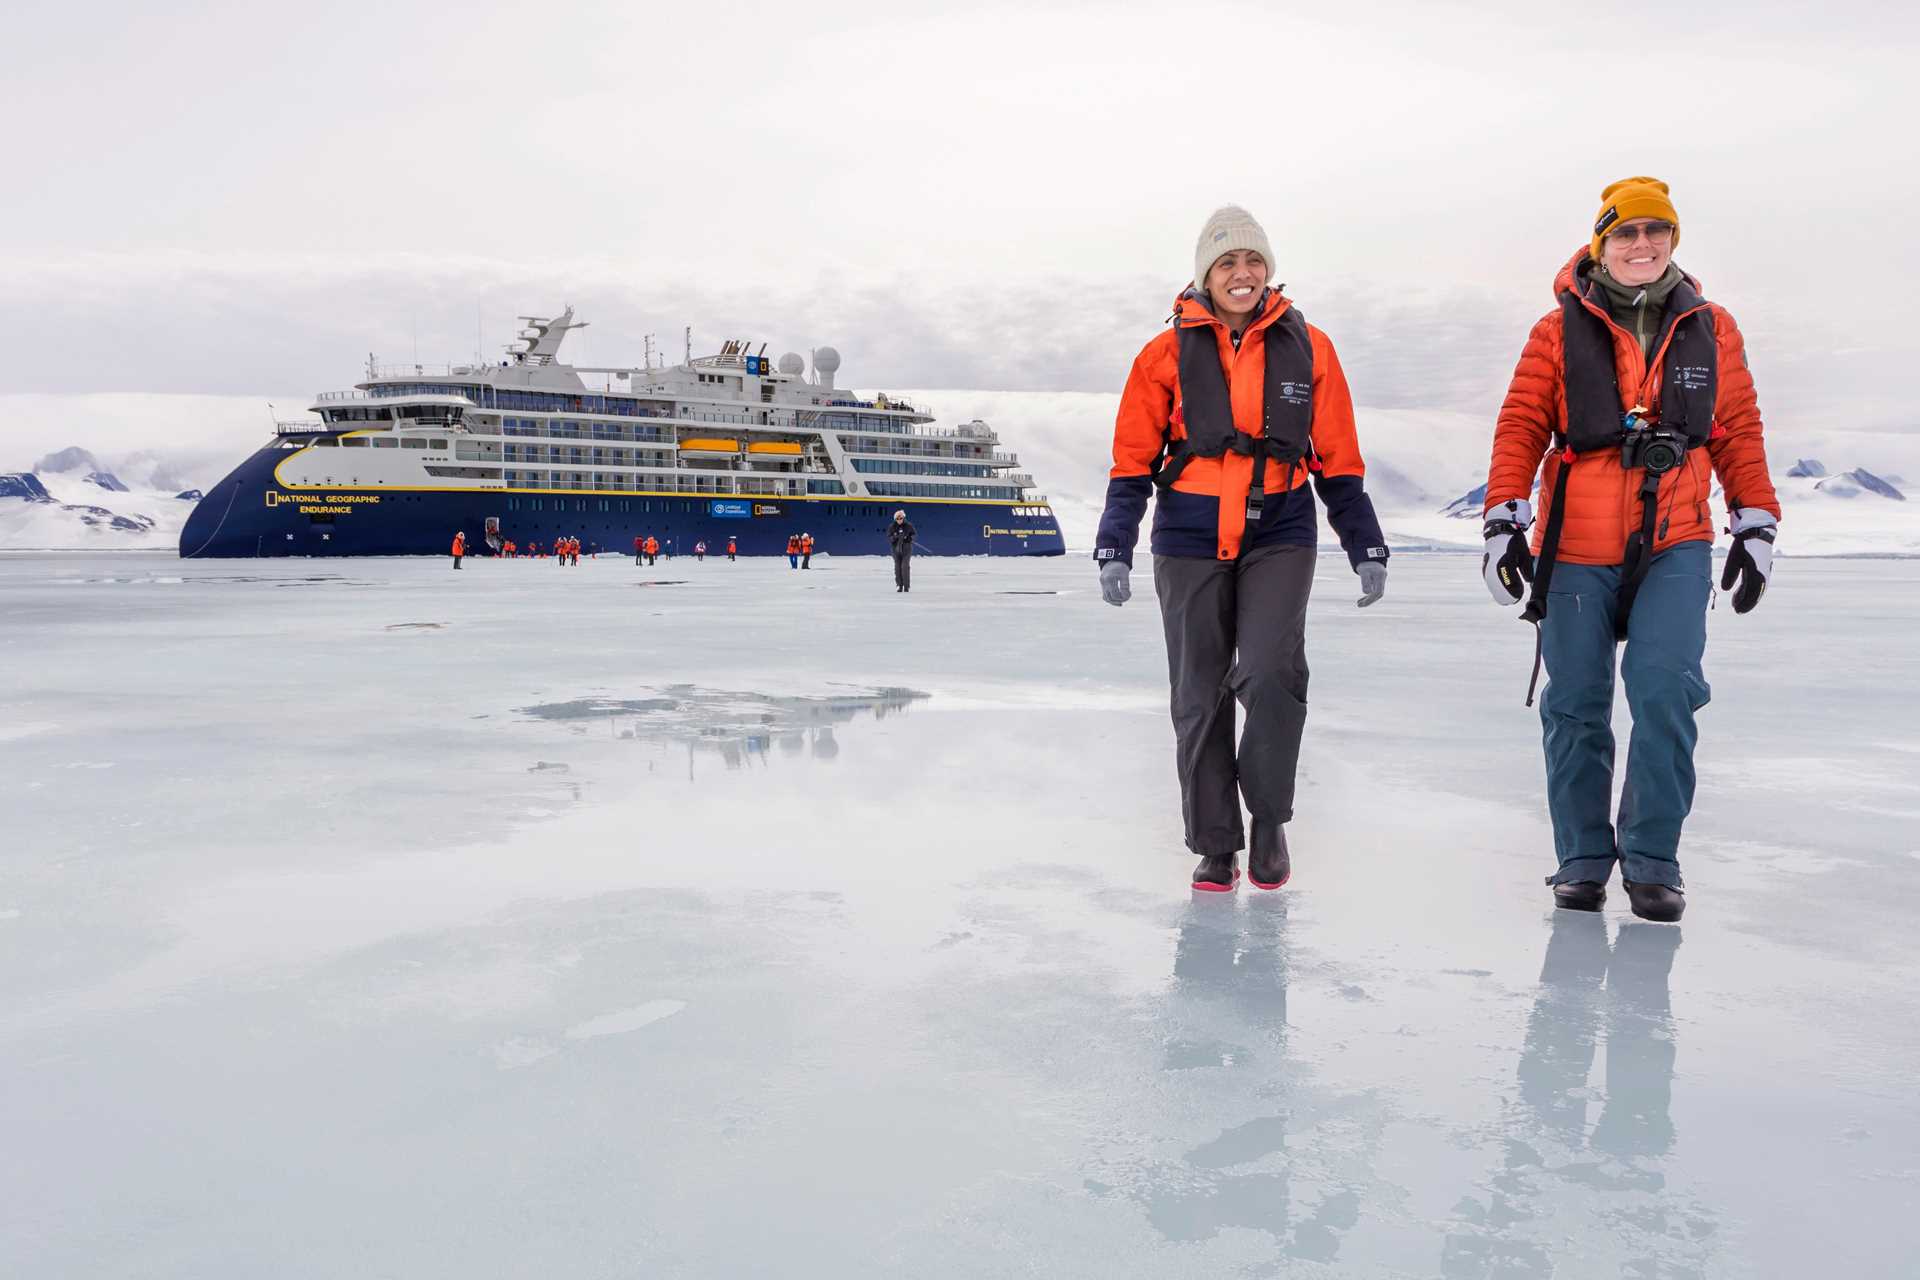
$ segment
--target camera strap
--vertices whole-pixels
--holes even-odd
[[[1622,578],[1616,602],[1615,635],[1617,642],[1627,639],[1629,619],[1635,598],[1650,569],[1658,516],[1658,490],[1662,474],[1649,469],[1644,476],[1640,491],[1643,510],[1640,528],[1629,535],[1626,546]]]

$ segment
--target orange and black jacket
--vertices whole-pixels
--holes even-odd
[[[1217,458],[1193,457],[1170,487],[1159,488],[1149,549],[1156,556],[1233,560],[1250,548],[1273,545],[1316,545],[1318,532],[1314,501],[1306,486],[1310,476],[1352,566],[1386,560],[1389,551],[1364,485],[1365,469],[1357,441],[1351,397],[1334,348],[1323,332],[1308,324],[1312,358],[1310,449],[1305,463],[1289,466],[1267,459],[1260,522],[1248,529],[1246,503],[1253,475],[1253,458],[1230,451]],[[1212,312],[1203,296],[1190,289],[1175,302],[1174,325],[1149,341],[1134,362],[1118,409],[1105,507],[1096,536],[1095,559],[1131,562],[1139,529],[1164,452],[1185,437],[1179,386],[1179,328],[1210,327],[1216,340],[1236,429],[1258,438],[1263,432],[1266,329],[1293,305],[1277,291],[1268,291],[1245,332],[1236,336]]]
[[[1571,464],[1551,444],[1567,428],[1565,316],[1558,306],[1533,326],[1498,417],[1486,490],[1486,508],[1531,496],[1537,472],[1541,479],[1532,550],[1538,555],[1560,468],[1570,466],[1558,558],[1569,563],[1615,565],[1623,562],[1629,533],[1641,526],[1641,471],[1624,469],[1617,448],[1580,453]],[[1712,435],[1661,482],[1655,552],[1683,542],[1714,540],[1709,501],[1713,477],[1719,477],[1729,507],[1759,508],[1780,518],[1780,506],[1768,472],[1761,417],[1740,331],[1729,313],[1714,303],[1699,301],[1694,305],[1709,312],[1718,355]],[[1609,328],[1622,411],[1644,406],[1659,409],[1653,398],[1663,382],[1665,344],[1647,360],[1637,339],[1612,319],[1591,276],[1590,251],[1583,246],[1556,275],[1554,296],[1571,291]]]

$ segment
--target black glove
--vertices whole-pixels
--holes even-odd
[[[1735,539],[1727,558],[1720,585],[1723,591],[1732,591],[1732,604],[1736,614],[1747,614],[1758,604],[1770,580],[1772,552],[1777,530],[1774,517],[1763,509],[1738,508],[1733,512],[1730,527]]]
[[[1534,560],[1525,535],[1533,516],[1527,500],[1512,500],[1489,509],[1483,532],[1486,550],[1483,556],[1483,576],[1496,603],[1507,606],[1519,603],[1533,578]]]

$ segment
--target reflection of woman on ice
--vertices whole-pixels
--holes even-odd
[[[1197,890],[1230,891],[1238,881],[1237,853],[1244,845],[1240,796],[1252,815],[1248,878],[1261,888],[1279,888],[1291,873],[1284,826],[1293,816],[1294,781],[1306,711],[1305,613],[1316,560],[1317,520],[1309,476],[1363,588],[1362,606],[1378,601],[1385,589],[1387,548],[1367,494],[1348,389],[1332,344],[1269,282],[1271,253],[1264,231],[1244,210],[1228,205],[1210,217],[1195,249],[1194,284],[1175,300],[1173,326],[1148,343],[1133,365],[1118,412],[1106,506],[1095,542],[1104,599],[1117,607],[1129,600],[1131,558],[1148,497],[1157,494],[1151,546],[1167,648],[1187,848],[1201,857],[1192,879]],[[1237,697],[1246,722],[1236,749],[1232,703]]]

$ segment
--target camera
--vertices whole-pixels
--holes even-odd
[[[1626,469],[1643,468],[1649,473],[1657,476],[1673,469],[1681,463],[1687,450],[1687,442],[1681,435],[1666,428],[1642,426],[1626,432],[1621,444],[1621,464]]]

